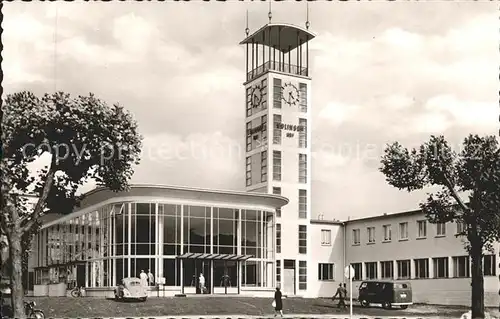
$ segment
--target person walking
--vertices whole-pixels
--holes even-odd
[[[205,278],[203,274],[204,273],[200,273],[198,281],[199,281],[199,283],[200,293],[203,294],[205,293]]]
[[[335,294],[332,298],[332,300],[336,300],[335,299],[338,295],[339,300],[338,307],[339,309],[342,305],[343,308],[347,308],[346,304],[345,303],[345,291],[342,285],[342,283],[340,283]]]
[[[148,278],[149,286],[154,286],[154,275],[152,274],[150,269],[148,269],[148,273],[147,274]]]
[[[144,270],[141,270],[139,277],[140,278],[141,286],[143,287],[147,287],[148,285],[148,277],[146,273],[145,274]]]
[[[276,287],[276,290],[274,296],[273,304],[275,311],[274,317],[275,316],[276,318],[277,314],[280,314],[281,317],[283,317],[283,311],[282,294],[279,287]]]
[[[346,287],[346,283],[343,284],[344,296],[345,300],[347,300],[348,292]]]

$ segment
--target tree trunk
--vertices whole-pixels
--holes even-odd
[[[22,251],[21,236],[20,231],[16,231],[12,229],[9,235],[10,238],[9,243],[9,250],[12,270],[10,278],[11,286],[11,291],[12,305],[14,318],[18,319],[22,319],[26,318],[24,306],[24,291],[22,281]]]
[[[484,282],[482,262],[483,258],[482,253],[482,245],[476,244],[471,243],[471,250],[470,254],[471,258],[472,295],[471,302],[472,318],[485,318],[484,297]]]

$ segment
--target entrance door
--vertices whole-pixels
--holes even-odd
[[[282,291],[284,295],[295,295],[295,260],[284,260],[284,269],[282,282]]]
[[[199,279],[201,273],[202,273],[205,279],[205,287],[206,289],[204,293],[206,294],[210,294],[211,292],[211,288],[210,290],[212,280],[211,279],[211,270],[210,272],[211,266],[211,261],[209,260],[195,260],[196,280],[196,294],[201,294]]]
[[[78,264],[76,268],[76,279],[77,287],[85,287],[85,283],[86,279],[85,272],[86,268],[85,264]]]

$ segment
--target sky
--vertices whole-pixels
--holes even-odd
[[[229,1],[225,3],[192,1],[187,2],[110,2],[70,3],[26,2],[4,3],[2,70],[4,94],[28,90],[40,95],[46,92],[64,91],[75,96],[92,92],[110,104],[119,103],[134,114],[144,139],[142,159],[131,182],[188,186],[235,190],[244,190],[245,182],[245,93],[243,85],[245,78],[244,47],[237,44],[245,37],[246,13],[248,9],[250,33],[267,23],[268,3]],[[498,12],[496,3],[450,1],[414,2],[321,2],[309,4],[310,30],[317,35],[309,45],[312,82],[312,218],[323,213],[325,219],[346,219],[416,209],[425,196],[425,192],[409,193],[390,187],[378,169],[385,145],[396,140],[408,147],[418,146],[432,135],[443,134],[456,150],[467,134],[496,135],[498,131]],[[307,12],[305,2],[273,2],[273,21],[304,26]]]

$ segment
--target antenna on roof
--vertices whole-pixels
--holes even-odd
[[[272,1],[274,0],[269,0],[269,13],[268,11],[269,24],[271,24],[272,16]]]
[[[246,27],[245,32],[247,37],[249,34],[249,30],[250,32],[248,25],[249,25],[248,12],[248,8],[246,11]]]
[[[309,29],[310,24],[309,17],[309,1],[307,1],[306,4],[306,24],[305,22],[306,29]]]

